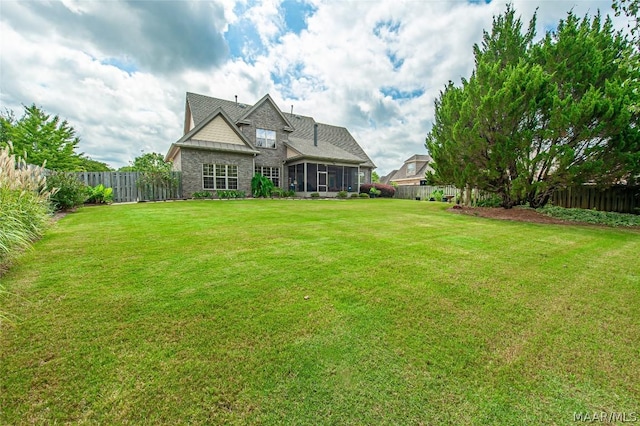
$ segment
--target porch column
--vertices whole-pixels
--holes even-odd
[[[307,192],[308,185],[307,180],[307,163],[306,161],[302,164],[304,164],[304,168],[303,188],[303,192]]]

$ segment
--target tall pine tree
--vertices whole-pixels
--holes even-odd
[[[24,115],[19,120],[15,120],[12,113],[8,112],[0,118],[2,129],[0,143],[4,145],[9,141],[13,143],[14,152],[25,159],[29,164],[41,165],[46,163],[45,167],[50,170],[67,171],[77,171],[81,164],[80,154],[76,153],[79,142],[74,130],[66,120],[61,120],[57,115],[52,117],[34,104],[25,108]]]
[[[554,32],[550,32],[538,43],[534,44],[535,14],[526,32],[522,33],[522,24],[510,5],[504,14],[494,18],[491,34],[485,31],[482,46],[474,46],[475,68],[471,78],[457,88],[450,83],[436,101],[436,113],[434,125],[426,140],[426,145],[435,162],[433,178],[439,182],[474,186],[499,195],[505,208],[528,201],[532,207],[544,206],[555,189],[586,182],[594,182],[604,185],[633,177],[639,173],[640,145],[637,114],[631,106],[637,103],[638,92],[628,82],[637,78],[638,70],[624,65],[634,50],[626,38],[612,29],[611,19],[599,17],[578,19],[571,11]]]

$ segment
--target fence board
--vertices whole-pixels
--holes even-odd
[[[562,207],[569,208],[595,209],[601,211],[605,211],[640,214],[640,187],[631,187],[622,185],[603,189],[591,186],[579,186],[555,191],[551,199],[552,204]],[[435,189],[444,189],[444,195],[457,195],[457,189],[453,186],[415,186],[400,186],[396,189],[395,198],[406,199],[414,199],[419,196],[421,200],[427,200]],[[479,194],[480,200],[489,194]]]
[[[640,213],[640,187],[616,186],[605,189],[601,189],[591,186],[581,186],[555,191],[551,199],[552,204],[562,207],[569,208],[594,209],[601,211],[609,211],[623,213]]]
[[[76,177],[87,185],[94,187],[100,184],[113,189],[113,194],[114,202],[156,201],[182,198],[182,185],[180,172],[172,172],[172,177],[177,179],[177,185],[172,188],[168,188],[155,185],[148,185],[144,187],[140,187],[138,183],[141,173],[137,172],[77,172]]]
[[[457,194],[457,190],[454,186],[450,185],[442,186],[435,186],[401,185],[396,188],[395,198],[406,199],[414,199],[419,196],[421,200],[428,200],[432,192],[437,189],[442,189],[445,196],[454,196]]]

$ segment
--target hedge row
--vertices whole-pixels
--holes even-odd
[[[396,190],[393,186],[385,184],[377,183],[371,184],[361,184],[359,192],[369,194],[371,189],[371,188],[375,188],[381,192],[380,197],[393,198]]]

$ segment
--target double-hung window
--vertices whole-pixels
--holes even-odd
[[[270,179],[273,183],[275,187],[280,187],[280,169],[281,168],[277,167],[255,166],[255,174],[260,174]]]
[[[276,132],[272,130],[261,129],[257,128],[256,131],[256,146],[263,148],[276,148]]]
[[[238,167],[235,165],[203,164],[203,189],[225,190],[238,189]]]

